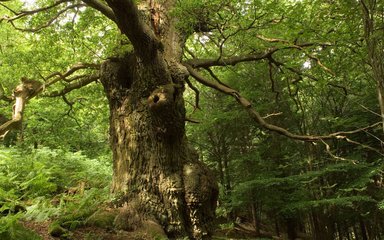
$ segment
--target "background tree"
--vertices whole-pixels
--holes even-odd
[[[372,78],[364,73],[366,48],[361,44],[364,33],[360,14],[355,10],[360,8],[357,2],[329,3],[322,0],[284,5],[285,18],[280,22],[263,30],[258,29],[257,34],[268,34],[271,29],[279,38],[259,37],[260,42],[259,48],[285,47],[286,54],[275,53],[267,62],[231,67],[229,71],[217,71],[215,75],[223,84],[232,86],[244,95],[258,103],[258,107],[267,120],[292,131],[303,134],[314,133],[336,132],[355,129],[373,124],[375,128],[342,138],[347,141],[331,140],[302,144],[285,139],[275,135],[268,135],[263,130],[243,123],[241,115],[225,117],[225,110],[218,113],[212,110],[212,97],[203,92],[209,102],[203,105],[213,117],[205,112],[197,117],[204,119],[202,127],[191,127],[191,139],[197,138],[198,145],[211,164],[215,164],[217,160],[209,155],[221,146],[217,141],[212,143],[208,133],[214,131],[212,126],[227,126],[217,132],[219,137],[226,140],[225,144],[231,153],[229,168],[232,175],[232,199],[221,198],[228,203],[225,209],[236,209],[238,214],[249,221],[256,220],[254,225],[268,225],[261,228],[275,233],[265,233],[270,236],[287,233],[289,239],[295,239],[298,235],[312,239],[353,239],[353,236],[364,239],[373,239],[380,235],[376,220],[381,214],[380,206],[381,190],[372,186],[373,179],[380,178],[382,152],[381,147],[382,136],[375,122],[380,121],[377,114],[378,107],[375,101],[375,88],[372,84]],[[318,43],[318,45],[303,48],[293,46],[301,41]],[[234,109],[230,104],[217,97],[221,109]],[[237,148],[237,134],[241,135],[242,148]],[[205,51],[205,49],[194,46],[195,51]],[[250,132],[250,141],[244,132]],[[255,44],[255,39],[250,37],[249,41]],[[362,213],[368,209],[372,215]],[[246,38],[240,38],[243,44]]]

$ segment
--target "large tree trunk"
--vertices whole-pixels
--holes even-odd
[[[155,220],[162,225],[169,238],[174,238],[187,236],[194,239],[209,237],[211,233],[218,192],[215,179],[209,170],[203,164],[198,161],[198,156],[188,145],[184,130],[185,112],[183,97],[183,84],[180,78],[186,77],[175,67],[165,62],[161,56],[150,61],[144,61],[134,54],[130,54],[123,58],[109,60],[104,63],[101,70],[101,77],[110,105],[110,131],[114,162],[113,171],[113,192],[122,194],[124,201],[128,203],[128,215],[138,215],[142,218]],[[134,230],[127,221],[125,228],[129,230]],[[127,216],[123,219],[132,219],[134,216]]]
[[[128,37],[134,47],[134,51],[121,58],[114,58],[107,61],[101,66],[101,78],[110,106],[110,131],[114,162],[113,171],[113,192],[121,194],[125,210],[115,220],[115,224],[127,230],[134,230],[141,220],[149,219],[160,224],[171,239],[182,238],[201,239],[210,237],[214,218],[218,191],[218,187],[211,171],[198,161],[198,156],[193,149],[189,148],[185,134],[185,110],[183,96],[184,84],[189,72],[180,64],[185,37],[175,29],[175,19],[168,14],[177,1],[140,1],[138,8],[133,0],[105,0],[110,8],[101,7],[96,1],[87,1],[116,22],[122,33]],[[136,223],[133,219],[139,219]]]

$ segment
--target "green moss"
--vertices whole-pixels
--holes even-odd
[[[106,229],[112,229],[113,227],[114,221],[117,214],[117,213],[113,211],[109,211],[103,210],[105,211],[98,211],[96,212],[87,219],[85,223],[88,226],[93,226]]]
[[[48,231],[51,236],[56,237],[61,237],[67,235],[69,231],[61,226],[58,222],[53,222],[49,227]]]

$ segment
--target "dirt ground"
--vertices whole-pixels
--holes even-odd
[[[130,232],[122,231],[114,232],[99,228],[95,227],[83,227],[85,228],[80,228],[73,231],[68,239],[75,240],[150,240],[154,239],[150,235],[143,232]],[[35,232],[40,236],[41,236],[43,240],[58,240],[59,238],[52,237],[48,232],[50,222],[38,222],[28,221],[26,222],[22,222],[22,225],[26,228],[31,230]]]
[[[47,221],[43,222],[23,221],[25,222],[21,222],[24,227],[32,230],[42,237],[45,240],[56,240],[56,239],[49,235],[48,230],[50,224],[51,223]]]
[[[114,232],[94,227],[86,227],[84,228],[80,228],[73,232],[69,239],[78,240],[152,240],[152,237],[143,233],[128,232],[124,231]],[[238,226],[234,228],[217,230],[214,239],[256,239],[257,237],[254,231],[245,225],[243,226]],[[38,222],[28,221],[22,223],[25,228],[30,229],[35,232],[43,238],[43,240],[57,240],[60,238],[55,238],[49,235],[48,230],[50,222]]]

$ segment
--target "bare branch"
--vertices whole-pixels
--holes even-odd
[[[383,154],[378,150],[367,145],[363,144],[360,143],[352,140],[350,138],[344,137],[344,139],[348,142],[362,147],[363,148],[368,149],[377,153],[382,156],[384,156],[384,154]],[[381,123],[381,122],[377,124],[379,125],[383,124]]]
[[[199,121],[186,117],[185,120],[187,122],[198,124],[201,123]]]
[[[13,12],[16,16],[9,18],[4,18],[9,21],[13,21],[29,15],[32,15],[37,13],[46,11],[55,7],[63,3],[67,2],[71,2],[73,0],[61,0],[54,3],[55,4],[46,7],[40,8],[33,10],[28,11],[24,10],[20,12],[17,12],[13,10],[5,5],[1,4],[3,6],[9,10],[9,11]]]
[[[50,19],[44,24],[36,28],[29,29],[27,28],[21,28],[17,27],[14,23],[14,20],[20,18],[18,17],[24,15],[22,16],[31,15],[29,14],[22,15],[24,14],[22,14],[17,16],[13,18],[7,19],[6,20],[10,22],[13,27],[17,30],[27,32],[37,32],[43,29],[48,27],[54,23],[60,16],[61,15],[71,9],[78,8],[86,5],[82,4],[76,4],[67,7],[61,10],[54,16]]]
[[[217,90],[236,99],[236,100],[250,115],[261,127],[285,136],[296,140],[307,141],[317,141],[331,139],[347,139],[344,135],[357,133],[368,129],[373,128],[381,124],[381,122],[373,124],[369,126],[351,131],[343,131],[332,133],[328,135],[300,135],[292,133],[287,130],[283,128],[269,123],[264,120],[256,110],[252,107],[252,103],[244,97],[240,95],[240,93],[233,89],[216,82],[211,81],[205,78],[190,65],[184,64],[187,68],[191,76],[199,82],[204,85]]]
[[[365,106],[359,103],[358,104],[358,105],[370,113],[379,117],[381,117],[381,114],[379,114]]]
[[[67,81],[66,80],[66,78],[73,74],[77,71],[85,69],[99,70],[100,65],[99,64],[87,63],[77,63],[64,73],[56,72],[51,74],[47,77],[45,78],[46,82],[45,84],[38,89],[37,88],[36,95],[42,92],[45,88],[50,86],[56,83],[61,80]],[[53,80],[48,80],[51,79]]]
[[[325,42],[323,43],[311,43],[313,42],[306,43],[302,43],[298,44],[296,40],[295,43],[290,43],[290,41],[282,39],[274,38],[268,38],[264,36],[260,35],[257,35],[256,37],[261,40],[272,43],[281,43],[289,46],[292,48],[303,49],[301,48],[312,46],[324,46],[322,47],[328,46],[332,46],[332,44],[330,43]]]
[[[306,56],[307,56],[311,59],[316,61],[317,65],[318,65],[322,68],[327,72],[334,76],[336,76],[336,75],[332,70],[327,67],[321,62],[319,58],[305,52]]]
[[[70,84],[60,91],[55,91],[51,93],[46,95],[46,96],[50,97],[54,97],[63,96],[73,90],[78,89],[87,85],[98,80],[99,79],[99,75],[89,75],[91,76],[86,76],[82,79],[76,82]]]
[[[74,103],[69,101],[65,95],[62,95],[62,98],[65,103],[69,106],[69,108],[66,114],[64,115],[70,116],[70,112],[74,109],[73,108]]]
[[[200,109],[199,102],[200,97],[200,93],[198,89],[188,80],[190,79],[186,79],[186,82],[189,87],[195,92],[195,103],[194,108],[196,109]]]
[[[228,87],[228,85],[227,85],[219,79],[217,75],[209,68],[205,68],[205,70],[209,73],[211,77],[217,81],[219,83],[223,85]]]
[[[0,6],[2,6],[13,13],[13,14],[17,15],[15,14],[19,14],[7,6],[5,4],[1,3],[1,0],[0,2]],[[2,20],[4,19],[2,18],[0,18],[0,23],[1,21]]]
[[[328,154],[333,158],[337,159],[338,160],[345,161],[349,161],[354,164],[356,164],[356,161],[354,160],[350,160],[336,155],[332,153],[331,148],[324,140],[321,140],[321,142],[325,145],[325,149]]]
[[[281,43],[288,46],[284,49],[291,48],[297,49],[303,51],[305,55],[309,58],[313,60],[322,68],[327,72],[334,76],[335,76],[335,73],[321,62],[319,58],[305,51],[304,47],[317,46],[330,46],[333,44],[327,43],[305,43],[297,44],[295,40],[295,43],[291,43],[287,40],[282,39],[270,38],[265,37],[261,35],[257,35],[256,37],[264,41],[266,41],[272,43]],[[285,48],[280,48],[283,49]]]
[[[275,79],[274,81],[273,72],[273,65],[271,61],[268,62],[269,72],[269,77],[271,84],[271,90],[274,94],[275,92],[275,100],[278,101],[280,93],[276,88]],[[272,56],[271,57],[272,59]]]
[[[266,41],[272,43],[280,43],[289,44],[289,41],[281,39],[273,38],[268,38],[261,35],[257,35],[256,37],[261,40]]]
[[[288,66],[284,63],[278,61],[271,56],[268,59],[270,62],[278,67],[284,66],[283,67],[285,68],[299,76],[300,78],[294,81],[293,83],[295,83],[303,79],[302,78],[302,77],[306,77],[310,79],[315,81],[319,81],[319,79],[312,75],[304,73],[298,69],[291,67]],[[332,83],[327,83],[329,86],[337,88],[342,89],[345,95],[348,95],[348,91],[346,87],[342,86]],[[335,76],[333,72],[331,70],[327,71],[329,72],[334,76]]]
[[[282,66],[289,70],[290,71],[298,75],[299,76],[304,76],[315,81],[320,81],[317,78],[309,74],[304,73],[301,71],[292,67],[287,66],[286,64],[278,61],[271,56],[272,57],[268,58],[269,61],[278,67]]]
[[[59,80],[61,79],[67,81],[66,78],[67,77],[71,75],[78,70],[87,69],[99,70],[100,66],[100,64],[86,63],[78,63],[74,65],[68,70],[64,73],[56,72],[51,74],[44,79],[47,80],[56,76],[59,76],[60,78],[51,84],[47,84],[48,86],[53,84]]]
[[[278,116],[284,114],[281,112],[276,112],[278,113],[273,113],[267,114],[267,115],[262,118],[265,119],[275,116]]]

